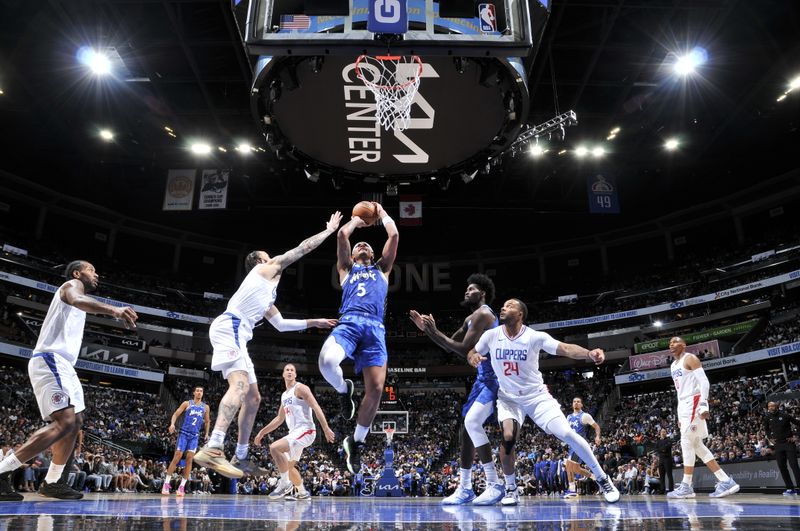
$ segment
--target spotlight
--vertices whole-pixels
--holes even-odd
[[[249,154],[252,150],[252,146],[249,143],[243,142],[238,145],[235,149],[241,153],[247,155],[245,154]]]
[[[779,102],[780,102],[787,98],[787,94],[783,94],[777,98],[776,101]]]
[[[706,62],[708,58],[708,54],[706,50],[701,47],[695,47],[691,52],[679,57],[674,64],[673,67],[675,73],[681,76],[686,76],[695,72],[698,66],[700,66]]]
[[[532,156],[537,158],[541,156],[545,153],[545,149],[540,145],[537,143],[533,145],[532,145],[530,149],[530,152]]]
[[[0,95],[4,95],[4,93],[3,89],[0,89]]]
[[[102,129],[99,133],[99,135],[103,140],[108,141],[112,141],[114,137],[114,136],[113,132],[107,129]]]
[[[210,153],[211,148],[208,144],[204,143],[193,143],[190,147],[191,151],[196,154],[201,155],[205,155]]]
[[[610,135],[615,135],[619,133],[621,129],[620,127],[616,127],[610,131]]]
[[[594,148],[593,147],[592,154],[594,158],[598,158],[602,157],[605,153],[605,149],[601,146],[598,146]]]
[[[558,155],[562,155],[566,153],[568,151],[565,149],[563,149],[558,152]]]
[[[653,325],[658,328],[659,328],[663,325],[662,321],[658,320],[657,320],[653,322]]]
[[[789,89],[790,91],[795,89],[800,88],[800,75],[798,75],[798,76],[791,80],[789,85]]]
[[[575,155],[580,158],[584,157],[588,154],[589,150],[584,146],[579,146],[579,147],[575,149]]]
[[[676,150],[679,146],[680,144],[678,140],[674,138],[670,138],[672,139],[668,139],[665,143],[664,146],[668,151],[672,151]]]
[[[174,133],[174,131],[171,127],[167,126],[164,126],[164,130],[168,132],[169,133]]]
[[[100,76],[109,74],[111,71],[111,62],[106,54],[94,50],[90,48],[84,47],[79,50],[78,55],[79,61],[86,65],[94,74]]]
[[[226,148],[222,146],[218,146],[218,150],[221,152],[226,153],[227,151],[227,149]]]
[[[616,138],[616,134],[609,134],[606,139],[608,141],[614,140]]]

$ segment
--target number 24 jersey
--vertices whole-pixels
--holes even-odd
[[[499,382],[499,397],[518,401],[522,397],[533,395],[544,389],[544,384],[539,367],[540,350],[555,355],[559,342],[547,333],[535,331],[523,325],[518,334],[513,338],[508,336],[504,324],[483,333],[475,347],[476,352],[489,359]]]

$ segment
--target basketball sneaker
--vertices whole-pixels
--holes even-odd
[[[449,496],[445,497],[442,501],[442,505],[459,505],[468,503],[474,500],[476,496],[474,492],[471,488],[467,489],[459,486],[454,493]]]
[[[244,474],[242,470],[233,466],[226,458],[222,449],[213,447],[206,445],[200,449],[194,457],[194,462],[203,467],[210,468],[222,475],[229,478],[240,479]]]
[[[287,481],[279,481],[275,489],[267,496],[271,500],[276,500],[281,499],[288,495],[292,493],[293,486],[291,482]]]
[[[357,442],[351,434],[343,441],[343,447],[346,455],[347,467],[351,474],[356,474],[361,468],[361,451],[364,446],[365,442]]]
[[[787,489],[782,493],[784,497],[785,496],[792,496],[797,494],[797,492],[795,490],[791,489]]]
[[[480,506],[485,505],[493,505],[500,501],[504,497],[505,493],[504,483],[492,483],[487,486],[485,491],[479,496],[473,500],[472,504]]]
[[[566,490],[562,496],[562,499],[571,499],[576,498],[578,497],[578,493],[576,491],[570,490]]]
[[[11,483],[10,477],[11,475],[11,471],[1,474],[0,475],[0,501],[21,501],[25,498],[23,495],[15,491]]]
[[[310,493],[305,489],[301,492],[295,487],[291,493],[285,496],[285,500],[289,501],[293,501],[306,500],[310,499]]]
[[[519,495],[518,490],[515,486],[515,488],[506,488],[505,494],[503,498],[500,503],[504,506],[513,506],[519,504]]]
[[[185,485],[181,484],[178,488],[176,492],[176,495],[179,497],[184,497],[185,495]]]
[[[254,462],[253,463],[252,456],[242,460],[240,460],[235,456],[231,459],[230,464],[242,471],[244,475],[258,476],[269,475],[269,471],[263,469]]]
[[[717,482],[715,491],[709,494],[709,497],[714,498],[721,498],[735,493],[739,491],[741,487],[732,478],[727,479],[729,480]]]
[[[77,500],[83,498],[83,493],[80,492],[71,488],[65,484],[57,483],[49,483],[43,481],[38,491],[40,495],[53,498]]]
[[[171,486],[169,482],[170,481],[165,481],[162,487],[161,492],[162,495],[170,495],[171,491]]]
[[[681,499],[694,498],[695,494],[692,486],[685,483],[681,482],[675,489],[667,493],[666,497],[676,499]]]
[[[354,417],[356,409],[356,405],[353,400],[354,388],[354,384],[352,380],[346,378],[345,382],[347,386],[347,392],[339,394],[340,400],[340,415],[346,420],[350,420]]]
[[[618,502],[620,497],[620,493],[614,485],[608,475],[596,481],[607,503],[614,503]]]

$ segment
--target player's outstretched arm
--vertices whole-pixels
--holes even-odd
[[[170,425],[168,429],[169,433],[171,434],[175,432],[175,423],[180,415],[187,409],[189,405],[189,401],[184,401],[176,410],[172,415]]]
[[[396,258],[399,241],[399,232],[396,224],[392,218],[388,215],[380,204],[375,203],[378,211],[378,215],[387,233],[387,239],[384,246],[381,257],[378,262],[380,268],[387,276],[391,271]]]
[[[254,444],[257,446],[260,446],[264,437],[279,427],[285,420],[285,413],[284,408],[280,407],[276,416],[263,428],[258,432],[254,440]]]
[[[298,396],[307,402],[313,411],[319,421],[327,440],[331,443],[335,441],[335,434],[330,428],[324,413],[315,398],[309,387],[304,384],[299,384],[296,392]]]
[[[605,358],[604,351],[601,349],[597,349],[589,350],[579,345],[559,342],[556,354],[560,356],[568,357],[579,360],[588,359],[599,365],[604,362]]]
[[[422,315],[414,310],[410,310],[410,318],[435,344],[448,351],[453,352],[465,359],[469,352],[477,343],[482,333],[489,328],[495,317],[489,311],[484,309],[476,316],[472,325],[468,327],[466,321],[450,338],[438,330],[433,315]]]
[[[334,327],[339,322],[335,319],[284,319],[282,315],[274,304],[265,314],[265,318],[274,328],[280,332],[297,331],[313,328],[329,329]]]
[[[342,218],[342,214],[337,210],[329,219],[324,230],[304,240],[296,247],[281,255],[276,256],[273,263],[277,264],[281,270],[286,268],[316,248],[329,236],[335,232],[338,228]]]
[[[356,228],[362,228],[367,226],[363,219],[357,216],[353,216],[347,223],[340,228],[337,234],[337,269],[342,277],[349,272],[353,264],[351,254],[350,237]]]
[[[106,304],[86,295],[82,284],[77,281],[69,281],[61,291],[61,297],[64,302],[81,310],[90,313],[108,315],[123,321],[126,327],[135,328],[138,316],[134,310],[130,307],[117,307]]]

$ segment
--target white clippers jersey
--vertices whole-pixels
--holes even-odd
[[[70,282],[66,282],[55,292],[38,337],[33,353],[53,353],[60,356],[74,366],[77,361],[82,341],[86,316],[86,312],[64,302],[61,298],[61,290]]]
[[[290,432],[297,428],[302,428],[315,429],[310,405],[304,400],[295,395],[295,391],[297,383],[281,394],[281,403],[284,408],[287,426]]]
[[[245,343],[251,339],[254,325],[263,318],[265,314],[271,307],[277,297],[277,282],[268,281],[258,273],[256,267],[246,276],[238,289],[231,298],[227,306],[226,313],[232,313],[241,319],[239,334],[240,339]]]
[[[544,387],[542,376],[539,370],[539,354],[541,350],[555,355],[559,342],[546,333],[535,331],[523,325],[518,335],[514,338],[509,338],[506,334],[506,327],[502,325],[483,333],[475,348],[478,353],[489,358],[499,383],[499,396],[516,401],[520,398],[536,394]]]
[[[679,403],[701,393],[700,386],[697,376],[697,370],[688,370],[684,365],[684,361],[686,353],[681,358],[672,362],[671,367],[671,374],[676,389]]]

